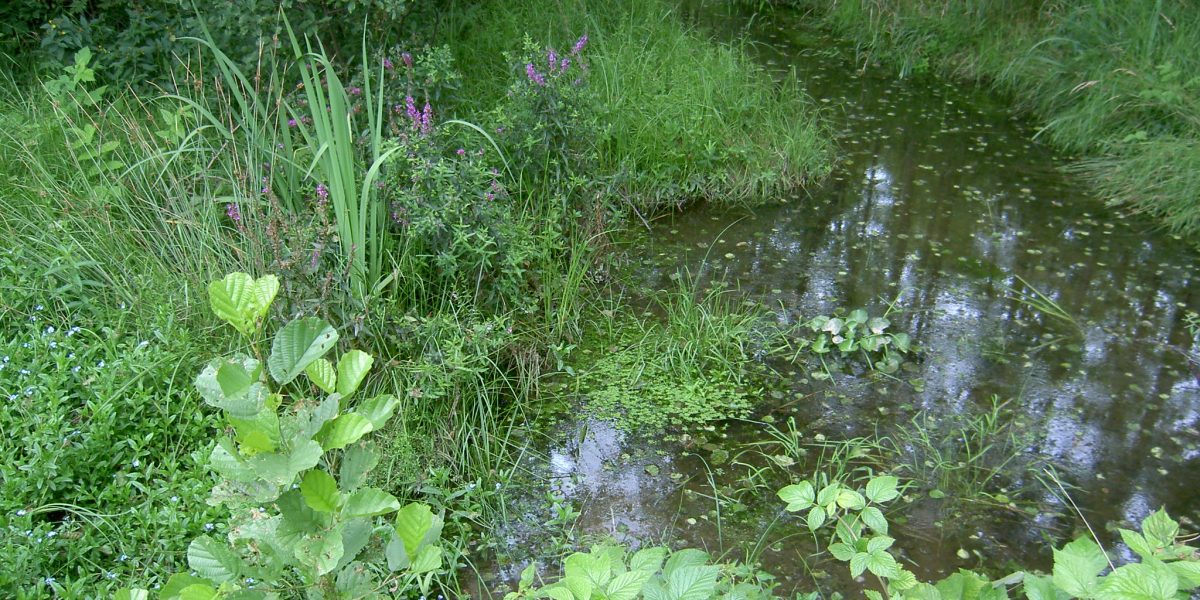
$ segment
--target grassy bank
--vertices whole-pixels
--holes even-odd
[[[662,1],[566,2],[549,5],[509,0],[488,1],[469,14],[471,21],[453,24],[461,42],[453,46],[466,83],[465,96],[476,106],[506,92],[490,74],[507,70],[503,55],[520,52],[525,35],[542,47],[554,47],[565,53],[582,33],[589,35],[590,84],[594,92],[587,102],[585,118],[593,120],[597,154],[596,176],[612,183],[612,190],[628,196],[634,208],[651,213],[701,200],[731,205],[761,203],[781,191],[809,182],[828,172],[832,151],[811,102],[796,86],[778,85],[739,48],[716,44],[675,15],[674,4]]]
[[[1150,214],[1171,230],[1195,238],[1200,229],[1200,80],[1194,76],[1200,66],[1200,22],[1191,3],[1181,0],[1122,2],[995,0],[968,3],[927,0],[802,0],[798,5],[815,10],[836,29],[856,41],[866,63],[881,62],[905,75],[936,71],[987,84],[1009,94],[1041,123],[1040,137],[1081,158],[1075,166],[1106,200],[1132,211]]]

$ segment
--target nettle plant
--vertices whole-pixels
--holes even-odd
[[[868,571],[878,578],[885,592],[862,590],[869,600],[906,600],[1008,600],[1011,587],[1020,586],[1028,600],[1062,600],[1073,597],[1088,600],[1187,600],[1200,585],[1200,549],[1185,544],[1196,537],[1182,538],[1179,525],[1162,509],[1143,519],[1139,532],[1119,528],[1123,541],[1141,560],[1117,567],[1093,537],[1080,537],[1053,552],[1054,561],[1051,575],[1018,571],[996,581],[965,568],[935,583],[919,582],[911,572],[901,567],[890,549],[895,540],[888,536],[888,523],[879,506],[900,496],[897,478],[890,476],[871,477],[864,489],[854,489],[836,481],[818,489],[813,481],[804,481],[782,488],[778,493],[790,512],[807,512],[807,526],[814,533],[832,524],[835,530],[827,550],[838,560],[849,564],[851,574],[857,577]]]
[[[886,331],[892,324],[885,316],[871,317],[864,308],[851,311],[846,317],[817,316],[800,325],[815,335],[794,340],[796,354],[806,350],[817,355],[824,365],[824,357],[831,354],[842,359],[861,357],[866,364],[879,371],[890,374],[898,371],[903,355],[912,352],[911,340],[906,333]]]
[[[425,504],[413,503],[403,507],[391,493],[363,485],[379,458],[363,437],[384,425],[397,409],[398,399],[386,394],[359,401],[353,410],[347,410],[374,361],[370,355],[353,349],[333,361],[325,358],[338,340],[338,332],[320,318],[297,318],[276,331],[265,362],[259,347],[268,310],[280,286],[276,276],[256,278],[235,272],[209,286],[210,303],[215,313],[241,333],[251,351],[213,359],[196,378],[196,386],[206,403],[221,410],[227,430],[210,453],[209,463],[220,479],[212,491],[209,504],[226,506],[232,514],[224,540],[205,535],[192,541],[186,553],[192,574],[175,574],[159,592],[160,599],[272,598],[304,590],[309,598],[347,599],[379,597],[380,593],[417,586],[425,593],[444,558],[439,542],[443,521]],[[303,392],[314,389],[324,393],[324,398],[312,398]],[[295,381],[303,374],[312,385],[300,385]],[[395,514],[394,523],[385,523],[382,517]],[[149,597],[143,592],[131,592],[130,597]]]
[[[576,552],[563,561],[563,578],[540,587],[535,586],[536,564],[530,564],[522,573],[517,591],[505,594],[505,600],[519,600],[529,598],[549,598],[553,600],[590,600],[596,598],[611,600],[688,600],[731,599],[754,600],[770,598],[774,583],[773,576],[741,564],[711,564],[711,557],[704,551],[689,548],[672,552],[664,547],[648,547],[629,554],[625,547],[610,545],[596,545],[588,553]]]

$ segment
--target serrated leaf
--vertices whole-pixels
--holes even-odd
[[[315,511],[326,513],[337,513],[341,503],[341,494],[339,493],[336,480],[326,472],[315,469],[305,473],[300,484],[300,491],[307,505]]]
[[[806,521],[810,531],[815,531],[823,525],[826,519],[826,510],[818,505],[809,510]]]
[[[1167,563],[1167,566],[1174,572],[1180,583],[1180,588],[1184,590],[1191,590],[1200,586],[1200,563],[1191,558],[1190,560],[1179,561]]]
[[[217,600],[220,596],[215,588],[208,584],[198,584],[192,584],[182,589],[178,595],[179,600]]]
[[[898,478],[891,476],[878,476],[870,479],[866,487],[866,496],[873,502],[881,503],[889,501],[899,496],[898,485]]]
[[[895,540],[889,536],[883,535],[879,535],[869,539],[867,545],[867,552],[870,553],[886,550],[894,544]]]
[[[251,335],[256,327],[256,318],[260,310],[260,301],[255,282],[250,275],[243,273],[230,273],[223,279],[210,282],[208,289],[210,307],[217,316],[227,322],[244,335]]]
[[[652,573],[657,572],[662,565],[667,553],[667,549],[659,546],[640,549],[634,553],[629,562],[630,569],[648,571]]]
[[[707,600],[715,593],[719,567],[711,565],[690,565],[675,569],[667,579],[667,590],[670,597],[676,600]]]
[[[374,361],[373,357],[362,351],[355,349],[343,354],[339,359],[337,366],[337,392],[341,394],[343,399],[348,398],[355,392],[369,371]]]
[[[121,588],[113,596],[113,600],[150,600],[150,595],[148,590],[140,588]],[[160,595],[161,600],[170,600],[178,595],[172,596]]]
[[[849,566],[852,577],[858,577],[866,570],[868,561],[870,559],[870,555],[864,552],[857,552],[851,557]]]
[[[309,364],[305,369],[305,374],[310,381],[327,394],[335,393],[338,380],[337,373],[332,363],[324,358],[320,358]]]
[[[865,498],[858,492],[845,487],[838,494],[836,502],[839,507],[851,510],[858,510],[864,507],[866,502]]]
[[[306,369],[308,365],[320,358],[330,350],[338,339],[338,333],[324,321],[315,317],[292,320],[277,332],[273,341],[271,354],[268,360],[268,367],[273,379],[281,385],[287,384]]]
[[[1119,529],[1119,532],[1125,544],[1143,559],[1153,557],[1155,549],[1140,533],[1125,529]]]
[[[894,557],[889,553],[884,550],[868,551],[868,558],[866,564],[868,570],[872,573],[879,577],[890,578],[899,574],[900,568]]]
[[[816,504],[823,506],[827,506],[835,502],[841,489],[840,485],[836,483],[831,483],[820,490],[817,495]]]
[[[693,548],[685,548],[671,554],[666,563],[663,569],[663,574],[668,577],[677,569],[689,566],[705,565],[709,559],[709,555],[705,552],[701,550]]]
[[[342,448],[357,441],[363,436],[375,429],[372,422],[357,413],[348,413],[339,416],[323,425],[313,439],[318,442],[325,451]]]
[[[565,577],[580,577],[589,581],[595,589],[603,590],[612,576],[611,562],[608,556],[601,553],[582,553],[578,552],[570,555],[563,561]]]
[[[1160,509],[1144,519],[1141,525],[1142,532],[1148,542],[1156,548],[1164,548],[1172,545],[1179,532],[1179,524],[1169,517],[1165,510]]]
[[[372,522],[367,519],[354,519],[345,523],[342,529],[343,556],[339,561],[337,568],[342,568],[351,562],[367,545],[370,541],[373,530]]]
[[[882,512],[876,506],[869,506],[861,510],[860,517],[867,526],[877,533],[884,534],[888,534],[888,522]]]
[[[1092,598],[1097,591],[1099,573],[1109,564],[1102,550],[1089,538],[1080,538],[1064,546],[1061,550],[1054,550],[1053,583],[1072,596],[1079,598]]]
[[[218,584],[237,579],[241,574],[242,562],[227,546],[208,536],[200,536],[190,543],[187,552],[187,559],[190,568],[200,576]]]
[[[358,406],[354,412],[369,420],[372,424],[375,430],[382,429],[387,422],[393,415],[399,404],[398,398],[390,394],[381,394],[363,402]]]
[[[520,591],[528,590],[533,585],[536,574],[537,567],[536,563],[532,562],[525,568],[521,571],[518,587]]]
[[[918,581],[915,575],[910,571],[903,569],[899,569],[897,575],[889,580],[889,591],[902,592],[911,589],[917,585]]]
[[[841,542],[837,542],[830,545],[828,549],[833,556],[837,559],[844,562],[849,562],[856,552],[854,548],[847,544]]]
[[[1023,584],[1026,595],[1029,600],[1067,600],[1071,597],[1064,591],[1055,586],[1051,576],[1026,574]]]
[[[813,503],[815,499],[815,491],[813,485],[807,481],[799,482],[801,483],[789,485],[779,490],[777,494],[787,505],[786,509],[790,512],[797,512],[809,508]]]
[[[655,572],[647,570],[634,569],[615,576],[608,584],[605,589],[605,600],[632,600],[638,596],[642,588]]]
[[[1176,595],[1179,590],[1179,581],[1174,572],[1160,561],[1152,559],[1141,563],[1134,563],[1121,566],[1101,580],[1095,596],[1097,600],[1176,600]]]
[[[391,513],[400,509],[400,503],[394,496],[382,490],[375,488],[364,488],[350,495],[342,509],[342,518],[373,517]]]

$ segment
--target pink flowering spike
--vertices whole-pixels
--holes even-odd
[[[563,57],[560,62],[559,68],[560,72],[565,72],[568,68],[570,64],[569,58]]]
[[[586,47],[588,40],[588,36],[585,34],[581,36],[573,47],[571,53],[573,55],[577,55]]]
[[[383,62],[383,66],[384,66],[386,70],[390,71],[394,69],[394,65],[390,59],[386,58],[384,58]]]
[[[416,108],[414,100],[411,96],[406,96],[405,101],[407,115],[411,122],[413,129],[417,129],[420,124],[420,115]]]
[[[228,217],[236,223],[241,223],[241,218],[240,211],[238,205],[234,203],[228,203],[227,206],[226,213]]]
[[[402,62],[404,63],[406,67],[411,69],[413,65],[413,59],[412,55],[408,52],[403,52],[401,55]]]
[[[548,69],[551,74],[555,72],[558,67],[558,56],[554,49],[548,49],[547,58]]]
[[[427,101],[423,108],[420,127],[422,135],[429,135],[432,130],[432,109],[430,104]]]

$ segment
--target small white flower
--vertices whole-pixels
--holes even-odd
[[[50,349],[54,349],[57,347],[57,343],[54,341],[50,341],[48,345],[48,346]]]
[[[134,468],[136,468],[140,466],[140,460],[135,458],[131,463]]]
[[[127,554],[121,554],[118,559],[121,563],[125,561],[129,558]]]
[[[171,503],[172,501],[173,503],[178,502],[179,498],[178,496],[172,496],[170,499]]]
[[[144,348],[148,346],[149,345],[149,341],[148,340],[144,340],[140,342],[139,343],[137,347],[140,348]]]
[[[47,326],[47,327],[44,332],[44,335],[47,335],[52,334],[56,332],[56,328],[53,326]]]
[[[102,359],[98,361],[97,366],[99,368],[103,368],[105,365],[105,361]]]
[[[16,513],[18,517],[21,517],[26,515],[28,512],[24,509],[19,509]]]
[[[44,309],[43,305],[39,304],[34,307],[35,311],[41,311]]]
[[[80,371],[81,367],[77,365],[73,367],[72,367],[71,371],[74,373],[78,373]]]
[[[214,529],[214,525],[211,523],[205,523],[203,526],[206,532],[207,531],[211,531]]]
[[[22,375],[29,375],[30,373],[31,372],[27,369],[22,369],[18,372]]]
[[[44,578],[44,583],[47,585],[53,585],[55,582],[56,584],[56,580],[53,576],[49,576]]]

